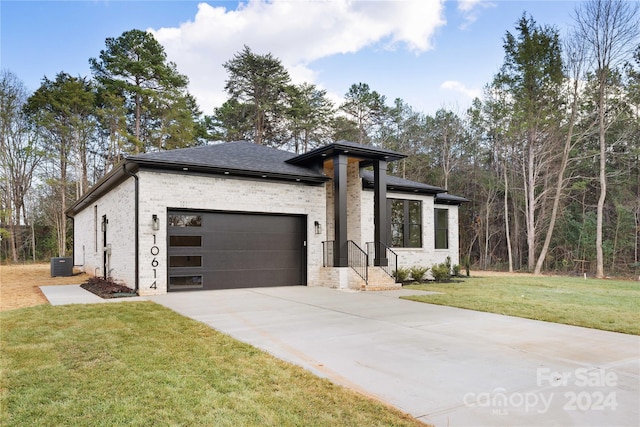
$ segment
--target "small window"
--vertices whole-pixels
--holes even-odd
[[[168,221],[170,227],[202,227],[202,215],[170,214]]]
[[[441,209],[435,208],[435,249],[449,249],[448,240],[448,209]]]
[[[175,235],[171,235],[169,239],[169,246],[174,247],[202,247],[202,236]]]
[[[95,245],[94,252],[97,253],[98,251],[98,206],[94,204],[94,241]]]
[[[202,288],[202,275],[190,275],[188,276],[169,276],[169,287],[173,289],[201,288]]]
[[[390,223],[390,234],[392,247],[398,247],[417,248],[422,247],[422,202],[418,200],[388,199],[388,204]]]
[[[169,267],[202,267],[202,256],[170,256],[169,263]]]

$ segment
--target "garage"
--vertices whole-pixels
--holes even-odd
[[[168,235],[168,291],[201,290],[302,285],[306,285],[306,217],[297,215],[282,215],[223,212],[169,210],[167,219]]]

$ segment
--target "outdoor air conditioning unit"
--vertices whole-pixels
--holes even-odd
[[[51,277],[55,277],[59,276],[66,277],[73,275],[73,261],[71,257],[55,257],[51,259]]]

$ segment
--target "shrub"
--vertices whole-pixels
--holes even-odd
[[[448,281],[450,277],[450,268],[445,262],[440,264],[434,265],[431,269],[432,276],[436,282]]]
[[[452,266],[452,276],[456,277],[460,277],[461,275],[461,268],[459,264],[456,264]]]
[[[410,268],[411,278],[412,276],[413,280],[418,281],[422,280],[424,276],[429,269],[430,268],[419,266],[414,266]]]
[[[400,282],[406,282],[408,279],[410,273],[409,269],[405,268],[398,268],[394,273],[397,281]]]
[[[470,257],[467,255],[465,255],[463,259],[466,275],[468,278],[470,275]]]

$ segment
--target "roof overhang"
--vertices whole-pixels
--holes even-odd
[[[359,159],[362,166],[366,166],[376,161],[385,161],[389,162],[399,160],[407,157],[406,155],[390,150],[358,144],[347,141],[340,141],[320,147],[288,160],[286,163],[303,166],[307,166],[321,164],[326,160],[332,159],[336,155],[345,155]]]
[[[471,201],[463,197],[450,194],[446,193],[441,193],[436,195],[434,202],[435,204],[454,205],[458,205],[464,203]]]
[[[387,192],[395,192],[411,194],[419,194],[434,195],[447,192],[443,188],[405,179],[390,175],[386,175],[387,187]],[[360,174],[362,179],[362,185],[364,189],[373,189],[375,184],[374,181],[374,176],[373,172],[365,170],[361,170]]]
[[[172,161],[163,161],[155,159],[138,159],[134,162],[142,169],[151,169],[173,171],[177,171],[185,173],[198,173],[210,175],[222,175],[228,177],[240,177],[257,178],[298,182],[310,184],[322,184],[330,178],[316,174],[290,174],[279,172],[241,169],[230,167],[210,166],[176,162]]]
[[[175,172],[187,174],[219,175],[226,178],[244,178],[293,182],[303,183],[309,185],[320,185],[331,178],[318,174],[310,173],[309,175],[301,174],[291,174],[254,170],[238,169],[223,167],[201,165],[145,159],[125,159],[109,173],[98,181],[91,189],[69,208],[65,212],[68,216],[72,217],[130,177],[141,169],[148,170]]]
[[[86,193],[64,212],[68,217],[74,217],[77,213],[81,211],[98,199],[123,182],[138,171],[138,166],[125,161],[120,163],[110,172],[94,184],[88,192]]]

